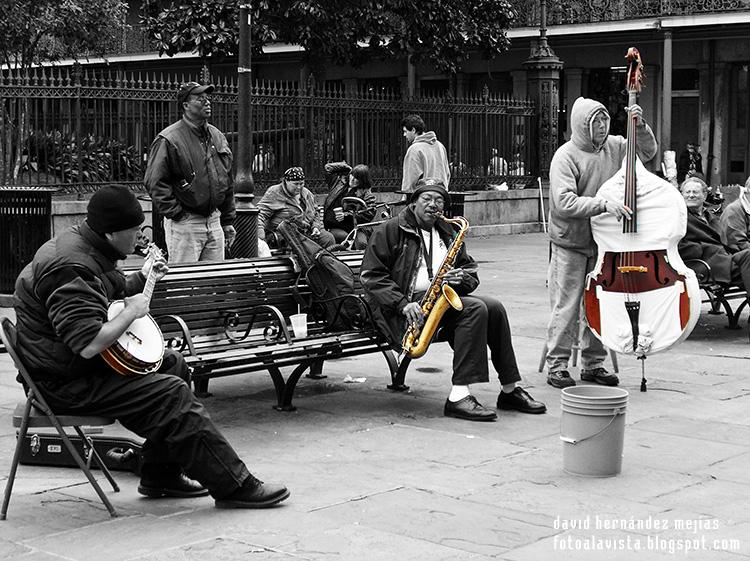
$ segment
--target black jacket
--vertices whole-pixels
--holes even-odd
[[[711,268],[713,279],[718,282],[727,283],[731,282],[731,269],[732,261],[731,254],[727,247],[722,243],[720,235],[715,226],[715,219],[705,210],[702,217],[690,211],[688,213],[687,230],[685,235],[678,244],[678,251],[684,262],[693,259],[700,259],[706,262]]]
[[[399,214],[374,230],[365,253],[360,273],[361,282],[365,290],[365,296],[372,310],[376,324],[394,348],[400,348],[402,339],[406,329],[406,320],[401,311],[406,304],[416,300],[414,286],[420,263],[423,257],[422,241],[412,208],[409,206]],[[467,273],[461,286],[453,286],[460,296],[471,293],[479,284],[476,263],[468,254],[464,243],[459,251],[454,264],[454,268],[462,268]],[[442,221],[438,221],[435,227],[448,248],[456,234],[455,230]]]
[[[117,260],[125,257],[84,223],[46,242],[37,252],[32,262],[23,269],[16,282],[14,297],[18,336],[18,352],[35,379],[71,378],[91,374],[105,364],[99,356],[86,360],[79,354],[94,338],[107,320],[107,309],[110,302],[141,291],[146,280],[139,272],[126,277],[116,266]]]

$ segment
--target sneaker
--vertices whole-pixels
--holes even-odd
[[[228,496],[220,499],[215,499],[215,506],[222,509],[237,508],[247,508],[252,509],[269,508],[287,499],[291,495],[285,486],[276,484],[267,484],[257,479],[251,475],[245,480],[241,486]]]
[[[547,378],[547,383],[552,386],[558,388],[564,388],[577,385],[576,383],[571,377],[567,370],[561,370],[557,371],[549,372]]]
[[[593,382],[601,385],[610,386],[617,386],[619,383],[619,378],[614,374],[609,373],[604,367],[598,367],[593,369],[581,371],[581,381]]]

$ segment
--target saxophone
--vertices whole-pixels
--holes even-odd
[[[458,216],[451,220],[439,214],[439,218],[452,226],[457,225],[459,230],[431,284],[420,304],[425,321],[421,328],[411,324],[408,328],[402,342],[403,353],[411,359],[420,358],[425,354],[430,344],[442,318],[449,306],[459,311],[463,309],[463,305],[459,296],[452,287],[443,282],[443,276],[451,269],[469,228],[469,222],[463,217]]]

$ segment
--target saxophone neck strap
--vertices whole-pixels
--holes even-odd
[[[429,231],[429,245],[425,240],[425,234],[426,230],[420,228],[420,238],[424,254],[425,264],[426,264],[429,280],[432,281],[434,276],[433,267],[433,233],[435,230],[434,225]]]

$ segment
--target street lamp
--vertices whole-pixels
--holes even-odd
[[[238,234],[231,251],[234,257],[257,257],[257,222],[258,208],[253,204],[254,192],[254,181],[252,175],[252,141],[251,90],[252,86],[251,63],[251,3],[244,2],[239,5],[239,43],[238,66],[238,139],[236,159],[235,192],[235,201],[237,213],[235,225]]]

